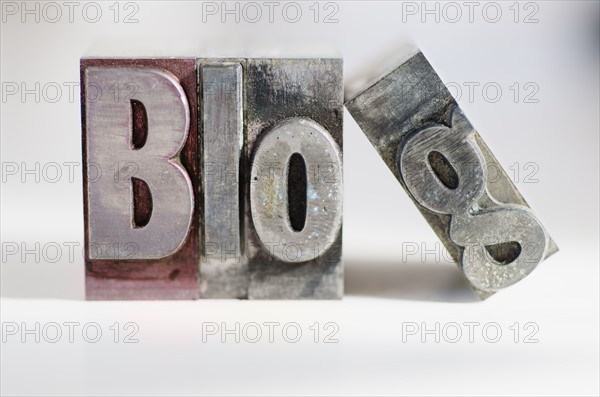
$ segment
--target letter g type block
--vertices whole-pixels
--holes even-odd
[[[475,129],[470,123],[424,56],[419,52],[387,75],[347,102],[346,107],[394,175],[405,189],[448,250],[473,288],[484,298],[523,279],[542,261],[558,250],[555,244]],[[496,171],[492,179],[490,170]]]

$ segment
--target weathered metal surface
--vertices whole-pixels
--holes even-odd
[[[346,103],[347,108],[395,176],[411,196],[421,212],[440,238],[471,284],[483,298],[524,278],[544,259],[558,250],[556,246],[476,131],[472,127],[433,69],[421,53],[417,53],[400,66]],[[497,178],[487,178],[487,169],[501,170]]]
[[[199,139],[202,143],[202,180],[204,204],[202,220],[204,248],[200,265],[200,297],[205,298],[243,298],[247,296],[248,282],[248,270],[247,261],[242,256],[240,190],[240,162],[243,144],[243,74],[241,62],[208,60],[200,59],[198,63],[199,86],[202,92],[200,110],[202,120]]]
[[[248,59],[244,76],[246,151],[247,157],[252,164],[257,164],[251,178],[246,176],[244,191],[246,254],[249,263],[250,279],[248,294],[249,299],[299,299],[303,298],[322,299],[341,298],[343,291],[343,272],[341,260],[342,120],[343,114],[342,59]],[[287,206],[302,207],[302,198],[292,197],[288,200],[284,184],[285,180],[301,181],[302,175],[288,175],[290,157],[295,152],[303,156],[307,173],[317,173],[305,179],[307,192],[304,229],[300,231],[291,230],[284,215],[298,217],[303,212]],[[318,256],[305,253],[296,258],[296,247],[306,243],[307,235],[320,229]],[[276,153],[280,155],[270,172],[277,172],[277,178],[260,178],[254,172],[270,168],[263,162]],[[327,198],[308,197],[313,193],[331,195]],[[274,232],[278,226],[282,230],[279,236]],[[325,216],[325,206],[333,211]],[[313,132],[314,139],[304,136]],[[316,210],[309,208],[310,203],[315,204]]]
[[[114,259],[109,246],[115,245],[117,258],[122,258],[129,253],[123,249],[128,243],[136,247],[131,252],[130,259],[159,259],[173,254],[183,243],[188,234],[194,205],[192,185],[189,177],[176,158],[185,142],[189,132],[189,106],[183,89],[173,76],[157,69],[98,67],[90,67],[85,70],[87,84],[97,87],[101,92],[108,93],[116,82],[129,82],[136,87],[132,95],[123,99],[104,94],[87,102],[87,160],[106,172],[114,168],[120,168],[123,173],[130,170],[132,175],[128,178],[121,175],[112,178],[104,175],[88,185],[88,199],[90,259]],[[152,209],[149,221],[142,228],[135,224],[133,214],[134,204],[133,199],[132,176],[148,184],[152,199]],[[147,116],[148,139],[140,149],[132,149],[132,102],[136,100],[142,104]],[[96,173],[95,169],[88,169],[88,173]]]
[[[341,155],[338,147],[327,131],[310,119],[302,118],[291,118],[278,123],[273,129],[269,130],[257,145],[251,166],[250,201],[252,218],[255,229],[263,245],[270,244],[270,253],[279,260],[290,263],[299,263],[314,260],[329,249],[335,240],[341,226],[342,214],[342,182],[338,174],[325,175],[319,170],[324,168],[341,169]],[[295,153],[301,155],[306,165],[306,203],[302,204],[305,208],[301,216],[305,217],[301,230],[295,230],[292,224],[289,203],[298,198],[288,197],[288,184],[294,182],[289,178],[291,157]]]
[[[194,207],[197,163],[196,136],[196,83],[194,59],[83,59],[81,63],[84,176],[84,196],[86,259],[86,291],[88,299],[192,299],[198,297],[198,240]]]
[[[270,59],[110,60],[82,60],[82,91],[87,287],[89,299],[159,299],[201,297],[212,298],[291,299],[301,298],[341,298],[343,288],[341,254],[342,194],[342,63],[340,59]],[[94,171],[115,167],[122,177],[96,181]],[[90,99],[88,90],[92,87],[113,96]],[[272,156],[279,156],[275,173],[261,177],[261,172],[273,166]],[[122,88],[134,90],[121,98]],[[202,118],[198,126],[198,110]]]

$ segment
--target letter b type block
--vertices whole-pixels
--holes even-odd
[[[283,298],[340,298],[342,293],[341,241],[342,206],[342,62],[337,59],[86,59],[81,61],[86,255],[86,290],[89,299]]]

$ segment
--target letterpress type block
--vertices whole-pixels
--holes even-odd
[[[475,129],[472,126],[424,56],[419,52],[390,73],[347,102],[347,108],[389,168],[405,189],[446,247],[470,283],[482,298],[523,279],[543,260],[558,250],[555,244]]]
[[[343,110],[342,59],[247,59],[244,81],[244,111],[247,165],[244,189],[244,234],[250,278],[248,293],[249,299],[299,299],[303,298],[324,299],[341,298],[343,291],[343,272],[341,260],[342,228],[342,130]]]
[[[193,299],[198,297],[198,267],[199,255],[197,217],[194,211],[198,186],[196,59],[82,59],[81,64],[84,202],[86,287],[87,299]]]
[[[201,298],[246,298],[248,294],[249,273],[247,261],[243,254],[242,209],[243,198],[241,194],[240,182],[242,169],[239,165],[243,155],[244,135],[243,82],[245,59],[198,59],[199,101],[200,122],[199,139],[201,148],[202,197],[204,205],[201,209],[200,221],[201,237],[200,294]]]

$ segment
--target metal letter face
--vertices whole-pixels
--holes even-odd
[[[198,296],[197,237],[194,212],[197,161],[195,59],[163,60],[116,60],[86,59],[81,62],[84,157],[84,184],[86,239],[86,279],[88,299],[192,299]],[[144,217],[143,225],[137,222]],[[134,132],[142,135],[134,137]]]
[[[122,243],[133,243],[136,249],[131,252],[130,259],[160,259],[175,253],[183,243],[188,234],[193,210],[193,189],[187,173],[175,159],[185,142],[189,132],[189,106],[183,89],[176,79],[159,70],[135,68],[106,68],[90,67],[85,70],[87,84],[96,86],[106,93],[115,82],[134,82],[136,90],[129,98],[143,104],[147,115],[148,137],[143,147],[133,151],[130,144],[132,133],[132,104],[125,101],[116,101],[109,95],[102,95],[97,100],[87,102],[87,129],[88,161],[108,171],[113,163],[134,164],[136,177],[144,181],[150,188],[152,199],[152,214],[145,227],[133,227],[132,181],[122,178],[100,178],[93,183],[88,184],[89,199],[88,206],[90,217],[89,227],[90,259],[114,259],[110,247],[117,229]],[[115,249],[119,259],[128,253],[120,244]]]
[[[485,297],[526,277],[541,261],[557,251],[557,247],[476,131],[471,125],[423,55],[418,53],[382,79],[345,104],[348,109],[388,166],[410,195],[457,263],[470,283],[481,296]],[[488,169],[499,170],[499,178],[488,178]]]
[[[328,132],[312,120],[304,118],[291,118],[283,121],[267,132],[256,148],[251,171],[250,200],[252,218],[258,236],[262,242],[282,242],[278,245],[272,247],[271,254],[278,259],[287,263],[300,263],[314,260],[331,247],[341,227],[342,203],[342,183],[334,174],[332,179],[323,178],[316,172],[307,172],[306,216],[303,229],[299,231],[295,230],[291,224],[288,205],[288,184],[292,183],[289,177],[290,160],[294,153],[300,154],[312,170],[321,165],[341,169],[341,157],[339,148]],[[278,165],[275,169],[271,165]]]

